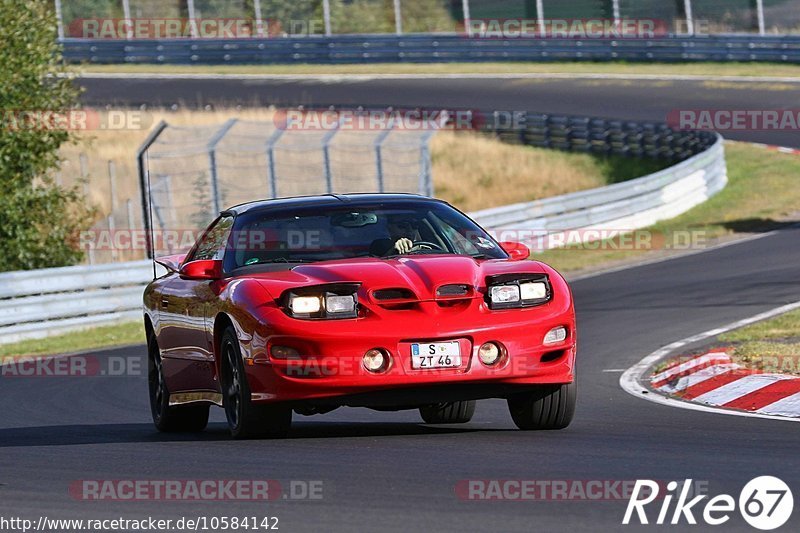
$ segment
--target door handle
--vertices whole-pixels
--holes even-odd
[[[169,305],[169,300],[167,297],[163,297],[162,295],[161,302],[161,307],[163,308],[167,308]]]

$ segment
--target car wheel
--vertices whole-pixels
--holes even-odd
[[[275,405],[259,405],[252,402],[250,388],[247,380],[240,349],[238,339],[233,329],[227,329],[223,335],[221,345],[221,382],[223,393],[223,405],[226,415],[230,431],[233,437],[239,439],[268,437],[277,438],[287,436],[291,425],[292,413],[291,408]]]
[[[534,391],[514,395],[508,398],[509,410],[513,420],[519,429],[528,430],[549,430],[566,428],[570,423],[575,412],[577,384],[574,380],[572,383],[557,385],[544,385]]]
[[[160,432],[199,432],[204,430],[207,426],[209,414],[209,405],[201,405],[169,406],[169,392],[166,384],[160,352],[155,336],[151,335],[148,341],[148,372],[149,394],[152,418],[155,426]]]
[[[424,406],[420,408],[420,414],[425,422],[431,424],[445,424],[466,423],[470,421],[474,413],[476,404],[474,400],[468,401],[460,401],[443,403]]]

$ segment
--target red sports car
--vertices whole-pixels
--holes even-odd
[[[156,259],[169,271],[149,284],[144,293],[144,318],[148,344],[150,401],[155,425],[161,431],[201,431],[207,424],[210,404],[223,407],[233,437],[283,436],[289,431],[293,414],[321,414],[342,406],[359,406],[382,410],[419,409],[424,422],[438,424],[469,422],[477,399],[506,398],[513,420],[520,429],[562,429],[572,421],[576,398],[575,370],[576,336],[574,308],[570,290],[562,276],[545,264],[528,260],[529,248],[517,243],[499,243],[461,212],[442,201],[414,195],[392,194],[358,194],[305,197],[251,202],[222,211],[187,254]]]

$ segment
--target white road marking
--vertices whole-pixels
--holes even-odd
[[[781,416],[798,417],[800,412],[800,393],[796,393],[784,398],[762,408],[756,411],[763,414]]]
[[[677,400],[653,392],[644,384],[647,380],[646,374],[650,368],[664,357],[681,348],[693,343],[702,341],[732,330],[800,308],[800,301],[798,301],[713,329],[693,335],[665,346],[653,352],[625,371],[620,378],[620,387],[631,395],[656,403],[691,410],[735,416],[762,418],[792,422],[800,422],[800,418],[789,418],[756,412],[737,411]]]
[[[129,73],[95,72],[87,71],[79,74],[78,78],[93,79],[176,79],[199,80],[205,79],[214,80],[272,80],[342,82],[381,80],[434,79],[493,79],[512,80],[516,79],[593,80],[632,80],[655,81],[707,81],[761,83],[800,83],[800,77],[780,77],[682,75],[603,73],[438,73],[383,73],[361,74],[321,73],[296,74],[242,73],[193,73],[133,72]]]
[[[776,374],[755,374],[746,376],[707,392],[694,398],[693,401],[714,405],[722,405],[772,384],[778,381],[788,379],[793,379],[789,376],[784,376]]]

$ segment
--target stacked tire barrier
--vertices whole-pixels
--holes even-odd
[[[63,39],[64,56],[69,62],[107,64],[275,64],[304,63],[318,64],[359,63],[532,61],[540,62],[573,60],[602,61],[695,62],[699,61],[800,62],[800,36],[711,35],[703,36],[671,36],[654,38],[590,39],[546,38],[472,38],[456,34],[412,34],[408,35],[343,35],[328,37],[317,36],[258,39],[143,39],[129,40],[107,39]]]

